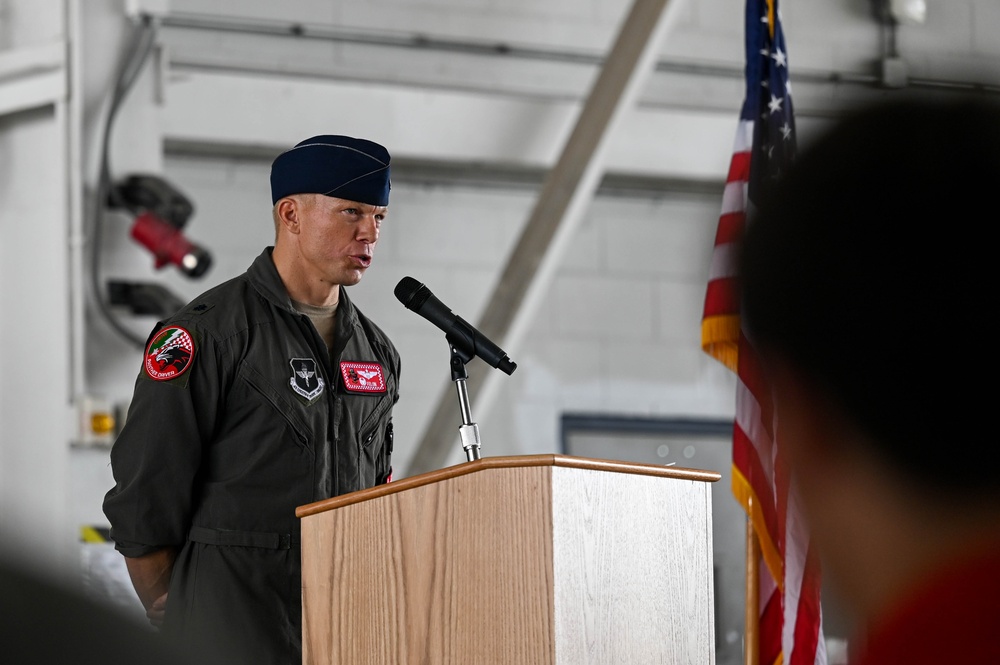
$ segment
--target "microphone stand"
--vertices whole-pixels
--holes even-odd
[[[451,353],[450,360],[452,379],[457,388],[463,424],[459,428],[463,447],[468,461],[480,460],[480,438],[478,425],[472,421],[471,408],[466,384],[468,376],[465,364],[473,358],[472,354],[462,353],[449,340]]]

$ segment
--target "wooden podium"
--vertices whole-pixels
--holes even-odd
[[[304,665],[367,664],[635,664],[714,665],[715,657],[710,485],[721,477],[714,472],[547,454],[480,459],[297,508],[302,530],[303,655]]]

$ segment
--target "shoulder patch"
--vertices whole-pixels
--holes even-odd
[[[179,377],[191,366],[195,353],[194,341],[187,330],[178,326],[167,326],[155,334],[146,349],[144,357],[144,370],[149,377],[157,381],[166,381]]]
[[[381,365],[377,363],[342,361],[340,366],[345,388],[352,392],[377,393],[386,391],[386,383]]]

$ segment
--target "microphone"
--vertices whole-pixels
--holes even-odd
[[[506,353],[467,322],[455,314],[430,292],[427,287],[412,277],[404,277],[394,289],[395,296],[404,306],[422,316],[446,333],[446,339],[459,350],[470,356],[478,356],[492,367],[497,368],[509,375],[516,369],[516,364],[507,357]]]

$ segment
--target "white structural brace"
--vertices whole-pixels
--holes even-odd
[[[67,48],[65,42],[60,41],[40,46],[25,47],[7,51],[0,51],[0,116],[6,115],[49,105],[66,98],[67,92]]]
[[[512,353],[530,322],[570,239],[591,200],[604,171],[608,140],[626,111],[633,103],[651,71],[671,17],[677,13],[665,11],[669,0],[635,0],[631,9],[554,168],[549,172],[534,208],[499,278],[478,328],[484,335]],[[430,471],[443,465],[457,445],[455,407],[452,389],[449,385],[439,397],[436,408],[412,458],[407,476]],[[473,393],[474,415],[488,408],[504,375],[480,361],[468,365],[469,383],[479,387]]]

